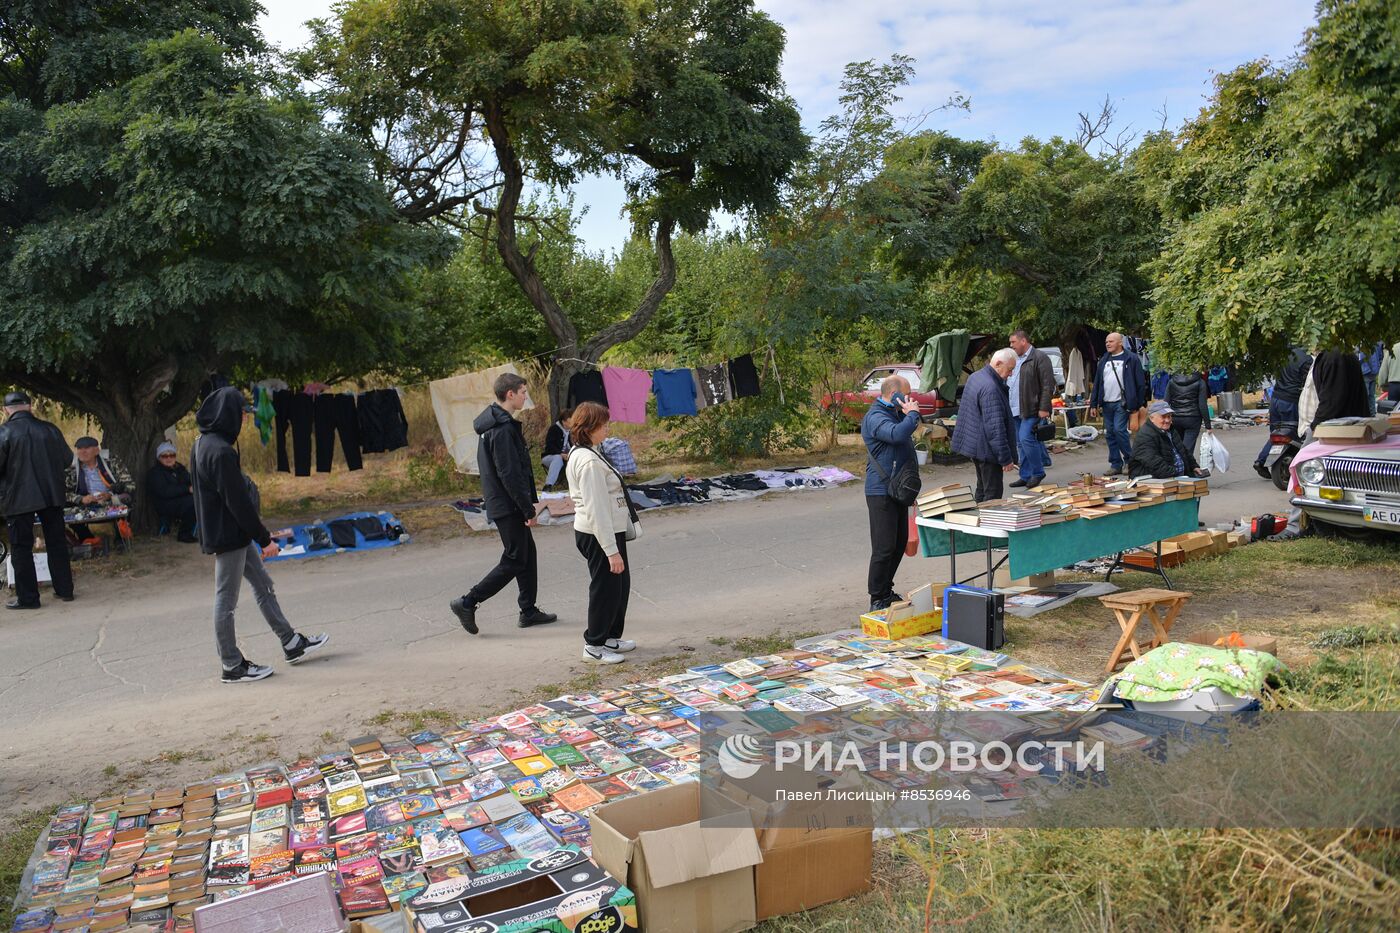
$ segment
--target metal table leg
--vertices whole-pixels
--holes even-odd
[[[956,570],[956,557],[957,549],[955,533],[951,528],[948,531],[949,538],[950,576],[950,582],[956,585],[958,581]]]

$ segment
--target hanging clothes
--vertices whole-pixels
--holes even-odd
[[[1066,397],[1074,397],[1083,395],[1087,393],[1087,381],[1084,357],[1080,349],[1076,347],[1071,350],[1065,372],[1065,384],[1063,392]]]
[[[282,390],[273,393],[273,403],[275,414],[274,425],[277,444],[277,469],[282,472],[291,472],[294,465],[296,476],[311,476],[312,437],[314,401],[311,397],[301,392]],[[287,431],[290,427],[292,438],[292,464],[289,466],[286,440]]]
[[[399,393],[396,389],[377,389],[361,394],[357,403],[359,419],[361,450],[366,453],[376,453],[392,451],[408,445],[408,424]]]
[[[727,364],[721,363],[716,365],[697,367],[694,371],[697,390],[697,399],[700,409],[733,400]]]
[[[658,369],[653,374],[652,388],[657,398],[657,413],[659,417],[667,417],[697,414],[694,377],[689,369]]]
[[[316,442],[316,472],[331,472],[336,438],[338,434],[347,469],[353,471],[361,469],[363,465],[361,451],[355,397],[347,393],[321,393],[314,398],[314,426]]]
[[[732,400],[750,397],[756,397],[760,395],[760,385],[757,370],[751,354],[744,354],[730,360],[726,363],[729,376]]]
[[[478,474],[477,459],[478,435],[473,426],[476,415],[495,402],[494,385],[496,378],[505,373],[518,373],[513,364],[507,364],[486,370],[434,381],[429,384],[430,396],[435,415],[445,443],[459,472]],[[534,408],[533,401],[527,400],[525,409]]]
[[[575,407],[582,402],[591,401],[608,407],[609,402],[602,374],[595,369],[576,373],[570,378],[568,390],[568,407]]]
[[[639,424],[646,423],[647,402],[651,387],[652,377],[646,370],[615,367],[605,367],[601,375],[611,421]]]
[[[261,442],[266,447],[271,439],[275,426],[276,412],[272,400],[272,392],[262,385],[256,385],[253,389],[255,426],[258,431]]]
[[[1165,399],[1167,388],[1171,379],[1171,374],[1167,372],[1157,372],[1151,378],[1151,390],[1153,399]]]
[[[935,392],[944,400],[952,401],[956,399],[959,380],[971,340],[969,332],[965,330],[954,330],[930,337],[919,351],[917,359],[921,367],[921,392]]]

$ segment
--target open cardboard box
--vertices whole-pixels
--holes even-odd
[[[1373,442],[1386,436],[1390,428],[1389,419],[1385,416],[1365,418],[1351,417],[1322,422],[1314,430],[1314,438],[1321,441],[1338,442]]]
[[[641,928],[651,933],[729,933],[749,929],[756,923],[754,867],[763,860],[748,809],[698,782],[689,782],[598,806],[591,818],[594,859],[610,874],[623,881],[636,895]]]
[[[1240,633],[1244,649],[1264,652],[1277,656],[1277,639],[1269,637],[1251,635]],[[1227,636],[1231,633],[1224,630],[1210,628],[1197,631],[1185,636],[1181,640],[1190,643],[1215,647],[1215,642]]]
[[[869,800],[825,800],[775,802],[777,789],[824,793],[824,789],[811,774],[765,771],[743,782],[725,778],[719,789],[750,811],[763,860],[754,869],[757,920],[794,913],[862,893],[871,887],[873,847],[873,819]]]

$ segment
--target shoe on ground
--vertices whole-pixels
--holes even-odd
[[[198,543],[198,538],[191,534],[181,533],[176,536],[176,541],[183,543]]]
[[[616,664],[625,661],[624,655],[605,647],[584,645],[582,658],[604,664]]]
[[[41,603],[24,603],[16,599],[6,603],[6,608],[12,610],[20,610],[37,609],[41,608]]]
[[[1033,477],[1023,485],[1028,489],[1033,489],[1041,485],[1045,478],[1044,473]]]
[[[67,595],[59,595],[55,596],[61,601],[66,602],[72,602],[76,599],[74,594],[69,594]]]
[[[477,605],[467,601],[466,597],[460,597],[451,601],[450,608],[466,632],[475,635],[479,632],[475,619]]]
[[[289,664],[298,664],[308,656],[323,647],[329,641],[329,635],[324,633],[319,634],[309,637],[299,633],[296,641],[291,648],[284,648],[284,657]]]
[[[223,670],[221,681],[226,684],[233,684],[248,683],[264,679],[273,674],[273,670],[269,667],[252,663],[245,658],[237,668],[230,670]]]
[[[1027,486],[1027,481],[1019,479],[1008,484],[1013,488],[1018,488]]]
[[[529,610],[522,611],[519,616],[518,626],[523,628],[552,623],[558,619],[556,614],[545,612],[536,607]]]
[[[1103,475],[1107,476],[1116,476],[1123,475],[1124,470],[1120,467],[1112,468]]]
[[[619,653],[624,653],[632,651],[636,648],[636,641],[625,639],[609,639],[605,641],[604,646],[608,650]]]
[[[1267,480],[1271,480],[1272,478],[1270,471],[1261,461],[1256,461],[1253,465],[1254,470],[1260,477]]]

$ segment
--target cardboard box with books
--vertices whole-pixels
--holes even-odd
[[[757,920],[753,868],[763,860],[748,809],[713,790],[693,781],[602,805],[594,811],[591,820],[594,858],[608,873],[621,880],[636,894],[641,928],[651,933],[732,933],[753,927]]]

